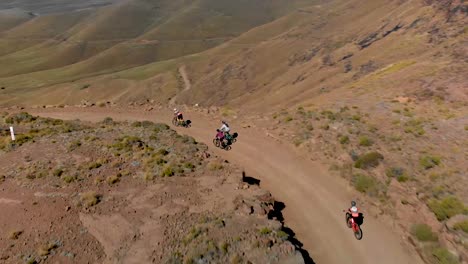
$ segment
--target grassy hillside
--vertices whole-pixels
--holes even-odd
[[[32,46],[19,45],[18,49],[8,48],[0,53],[0,63],[13,66],[0,69],[0,83],[12,90],[16,88],[35,88],[123,70],[154,62],[167,60],[201,52],[217,46],[250,29],[273,20],[295,8],[315,2],[311,1],[298,0],[287,3],[283,1],[273,1],[266,4],[261,1],[240,1],[235,4],[226,0],[220,1],[204,0],[188,2],[183,0],[175,1],[159,1],[135,0],[116,5],[97,9],[96,11],[84,11],[41,16],[11,29],[0,36],[0,43],[4,42],[6,47],[25,42],[36,44]],[[42,39],[40,43],[31,42],[32,39]]]

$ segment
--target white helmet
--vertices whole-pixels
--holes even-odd
[[[178,112],[177,108],[174,108],[174,111],[175,113]]]
[[[353,213],[357,213],[358,211],[357,207],[356,206],[352,206],[354,207],[351,207],[350,211]]]

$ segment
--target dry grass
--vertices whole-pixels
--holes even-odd
[[[88,191],[90,192],[83,193],[80,195],[80,199],[81,203],[85,208],[89,208],[94,206],[98,204],[101,200],[101,196],[92,191]]]

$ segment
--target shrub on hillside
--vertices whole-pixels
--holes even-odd
[[[350,141],[348,136],[340,136],[339,139],[340,144],[348,144],[349,142]]]
[[[366,136],[364,136],[360,138],[359,145],[362,146],[368,147],[369,146],[373,145],[374,142]]]
[[[439,165],[440,165],[441,161],[440,157],[427,155],[422,157],[421,157],[420,161],[420,165],[425,169],[430,169],[435,167]]]
[[[355,188],[360,192],[368,194],[375,194],[379,191],[377,190],[378,182],[373,177],[361,174],[357,174],[353,176],[352,182]]]
[[[468,220],[464,220],[466,221],[459,222],[454,225],[454,229],[457,230],[461,230],[465,232],[466,233],[468,233]]]
[[[356,168],[365,169],[373,167],[377,167],[379,165],[380,161],[384,159],[383,155],[377,152],[370,152],[359,157],[355,163],[355,166]]]
[[[437,248],[432,251],[432,256],[436,259],[437,263],[444,264],[459,264],[459,262],[458,258],[446,249],[444,248]]]
[[[391,178],[395,178],[400,182],[405,182],[409,180],[409,178],[403,168],[397,167],[391,167],[386,170],[386,175]]]
[[[451,196],[450,196],[440,200],[438,200],[434,199],[430,200],[428,205],[429,207],[433,212],[436,216],[439,221],[442,221],[447,219],[458,214],[462,214],[467,212],[467,210],[464,205],[462,201],[460,201],[457,197]]]
[[[420,241],[424,242],[431,241],[437,241],[438,239],[437,235],[432,231],[431,227],[425,224],[414,224],[411,229],[411,233]]]

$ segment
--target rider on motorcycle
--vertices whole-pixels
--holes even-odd
[[[356,203],[355,201],[351,201],[351,206],[348,210],[348,214],[353,218],[356,223],[358,223],[358,221],[357,221],[360,216],[359,210],[356,205]]]
[[[222,121],[222,125],[220,129],[219,130],[223,132],[225,135],[225,137],[229,137],[230,128],[226,121]]]
[[[180,125],[183,121],[183,114],[176,108],[174,108],[174,115],[176,116],[179,123]]]

